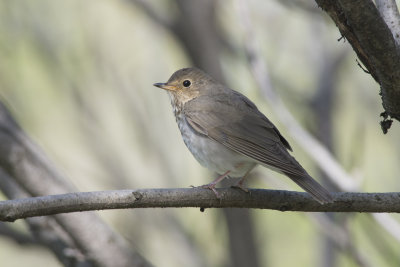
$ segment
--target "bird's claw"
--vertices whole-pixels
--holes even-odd
[[[237,185],[233,185],[230,187],[237,189],[239,189],[247,193],[249,193],[249,192],[248,188],[242,187],[244,186]]]
[[[249,192],[248,188],[244,187],[243,184],[242,180],[239,181],[239,182],[234,185],[230,186],[233,188],[239,189],[247,193],[249,193]]]
[[[200,187],[203,187],[201,188],[209,189],[213,191],[217,199],[221,199],[221,195],[219,194],[215,188],[215,184],[214,186],[210,185],[204,185]]]
[[[208,189],[213,191],[217,199],[221,199],[221,195],[217,192],[216,187],[215,189],[216,184],[210,183],[211,184],[207,184],[199,186],[195,186],[191,185],[192,188],[199,188]]]

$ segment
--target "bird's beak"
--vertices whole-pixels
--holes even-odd
[[[156,83],[152,85],[154,85],[154,86],[167,90],[172,91],[176,91],[177,89],[178,88],[172,85],[167,84],[169,83]]]

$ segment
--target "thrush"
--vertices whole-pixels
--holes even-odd
[[[213,190],[217,197],[221,197],[214,187],[227,176],[241,178],[236,185],[247,192],[243,182],[250,171],[258,164],[284,174],[306,191],[311,194],[313,198],[322,204],[333,202],[331,194],[310,176],[289,152],[293,150],[288,142],[270,120],[258,110],[255,104],[242,94],[218,82],[201,70],[196,68],[184,68],[175,72],[166,83],[156,83],[153,85],[166,90],[170,98],[174,114],[184,142],[190,151],[200,164],[207,168],[220,174],[219,178],[201,187]]]

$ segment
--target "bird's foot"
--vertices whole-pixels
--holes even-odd
[[[200,187],[205,189],[209,189],[213,191],[217,199],[220,199],[221,197],[221,195],[217,192],[216,187],[215,189],[216,184],[211,183],[209,184],[208,184],[200,186]]]
[[[233,188],[236,188],[241,190],[247,193],[249,193],[248,187],[247,189],[243,184],[243,180],[240,180],[239,182],[234,185],[230,186]]]
[[[221,197],[221,196],[217,191],[215,187],[216,185],[216,183],[210,183],[208,184],[207,184],[199,186],[195,186],[191,185],[192,188],[200,188],[212,190],[217,198],[218,199],[222,198]]]
[[[215,187],[218,183],[222,181],[225,177],[227,177],[230,172],[229,170],[223,174],[218,177],[213,181],[211,183],[196,187],[199,188],[209,189],[213,191],[217,198],[217,199],[221,199],[221,196],[217,191]],[[195,186],[194,188],[196,188]]]

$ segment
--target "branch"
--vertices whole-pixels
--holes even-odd
[[[67,178],[63,176],[38,147],[22,130],[13,118],[5,106],[0,101],[0,166],[8,176],[12,177],[18,184],[22,188],[31,195],[45,195],[66,193],[76,191]],[[133,250],[127,241],[121,236],[115,232],[93,212],[82,214],[63,214],[55,216],[55,220],[70,236],[79,249],[97,266],[152,266],[140,254]]]
[[[354,240],[349,234],[346,228],[330,220],[327,216],[323,216],[323,214],[311,214],[311,219],[313,219],[321,232],[323,232],[336,246],[344,252],[350,255],[354,260],[357,265],[363,267],[367,267],[371,266],[369,262],[366,258],[364,251],[358,249],[358,247],[354,244]]]
[[[387,214],[372,214],[375,221],[383,227],[387,232],[391,234],[391,236],[395,238],[396,240],[400,242],[400,229],[398,221],[397,221],[392,217]]]
[[[165,17],[154,9],[149,2],[150,1],[142,0],[129,0],[128,3],[133,3],[137,5],[147,16],[160,25],[165,27],[170,30],[173,30],[174,24],[166,17]]]
[[[3,222],[1,223],[0,224],[0,235],[2,238],[5,237],[9,238],[17,243],[21,245],[38,245],[39,243],[38,241],[33,238],[31,236],[16,230],[11,227],[7,224]]]
[[[321,205],[313,199],[308,193],[278,190],[252,189],[247,193],[238,190],[227,188],[218,189],[223,198],[218,200],[210,190],[198,188],[179,188],[177,189],[156,189],[122,190],[71,193],[4,201],[0,202],[0,221],[13,221],[24,218],[36,216],[42,216],[81,211],[110,209],[143,208],[189,207],[210,208],[250,208],[269,209],[283,211],[328,212],[400,212],[400,192],[388,193],[333,193],[335,202],[331,204]]]
[[[280,97],[273,89],[270,81],[268,69],[260,54],[260,50],[254,36],[247,6],[244,1],[238,1],[239,20],[242,22],[242,26],[246,36],[245,49],[253,75],[258,86],[264,95],[270,106],[283,124],[286,126],[293,139],[295,139],[308,155],[314,159],[314,160],[331,181],[343,191],[351,191],[358,187],[354,180],[343,168],[326,148],[300,125],[286,107]],[[397,222],[392,220],[390,225],[386,224],[383,220],[376,220],[379,224],[387,230],[392,229],[391,226]],[[398,222],[395,228],[400,230]],[[393,231],[387,231],[393,235]]]
[[[400,46],[400,17],[398,8],[395,0],[376,0],[376,2],[377,8],[382,17],[391,31],[393,36],[396,41],[397,46]]]
[[[385,110],[383,123],[381,124],[384,132],[390,128],[390,123],[387,123],[386,117],[390,116],[400,121],[400,70],[398,67],[400,64],[400,53],[392,33],[388,26],[380,15],[372,0],[342,0],[338,1],[320,0],[316,0],[317,4],[326,11],[336,24],[343,36],[347,39],[362,62],[374,78],[381,86],[381,94],[383,105]]]
[[[50,249],[64,266],[81,266],[90,265],[91,263],[87,257],[85,257],[83,252],[77,248],[70,235],[55,221],[53,217],[38,217],[34,218],[29,218],[25,221],[27,224],[31,233],[31,236],[27,236],[26,243],[29,244],[31,238],[32,240],[31,244],[35,243],[46,247]],[[18,184],[9,176],[4,171],[0,166],[0,188],[6,197],[10,199],[25,198],[32,196],[22,190]],[[19,243],[22,243],[24,239],[23,236],[18,237],[18,232],[14,232],[13,238]],[[0,235],[6,235],[5,231],[2,231],[0,226]],[[3,229],[7,226],[4,224]],[[10,232],[10,237],[12,236]]]
[[[300,125],[294,117],[289,111],[278,94],[274,90],[271,83],[268,69],[260,54],[260,50],[254,34],[247,5],[245,1],[238,1],[238,8],[239,18],[242,24],[243,30],[246,36],[246,40],[244,43],[244,48],[247,55],[251,71],[257,84],[268,103],[282,124],[284,124],[291,136],[318,165],[321,169],[337,187],[344,191],[354,191],[358,186],[354,180],[341,166],[331,153],[325,147]]]

